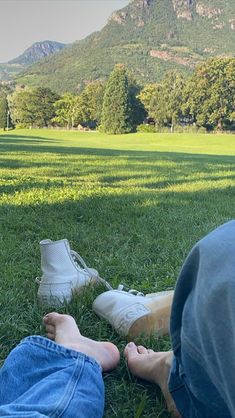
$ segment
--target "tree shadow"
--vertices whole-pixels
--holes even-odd
[[[7,142],[6,141],[2,141],[2,139],[6,139],[8,144],[14,144],[21,143],[19,144],[31,142],[32,141],[38,143],[43,142],[41,143],[58,142],[63,142],[57,139],[49,138],[31,135],[30,134],[26,136],[27,135],[18,135],[0,134],[0,143],[4,144]]]
[[[34,139],[29,140],[27,136],[27,143],[18,139],[13,143],[9,143],[0,139],[1,154],[0,167],[9,168],[14,176],[13,169],[41,168],[41,182],[31,178],[29,187],[25,180],[9,187],[8,185],[2,186],[2,191],[12,193],[16,190],[24,189],[28,187],[39,188],[48,188],[48,181],[44,181],[43,177],[47,178],[49,171],[52,178],[59,177],[61,181],[54,181],[54,185],[60,187],[68,181],[74,181],[80,182],[87,181],[86,177],[93,174],[102,187],[122,188],[124,185],[149,189],[166,189],[176,185],[206,181],[216,183],[227,180],[233,180],[235,176],[234,156],[222,155],[198,154],[179,152],[116,150],[104,148],[97,148],[62,146],[50,146],[39,143],[35,143]],[[57,154],[58,160],[41,159],[41,154]],[[42,168],[47,168],[44,174]],[[19,157],[23,152],[23,158]],[[153,176],[157,180],[152,181]],[[6,153],[9,157],[5,157]]]

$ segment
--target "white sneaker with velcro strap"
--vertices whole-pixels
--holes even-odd
[[[60,305],[71,300],[74,291],[79,291],[91,283],[104,283],[109,290],[111,287],[105,280],[101,278],[96,270],[88,267],[80,255],[71,249],[68,240],[64,239],[56,241],[51,241],[50,239],[46,239],[40,242],[42,278],[35,280],[39,283],[38,296],[39,302],[49,305]]]
[[[174,291],[166,291],[143,295],[142,293],[131,290],[127,291],[119,290],[109,290],[99,295],[93,303],[93,309],[96,314],[108,321],[119,334],[123,336],[128,336],[131,340],[143,334],[146,335],[154,334],[158,336],[161,336],[169,333],[169,322],[172,302]]]

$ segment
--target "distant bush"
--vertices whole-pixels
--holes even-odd
[[[195,125],[186,125],[184,126],[180,125],[176,125],[174,128],[174,133],[207,133],[207,129],[203,127],[199,127]]]
[[[204,127],[200,127],[199,129],[198,127],[197,133],[202,133],[206,134],[208,132],[206,128]]]
[[[141,124],[137,126],[137,132],[148,133],[156,133],[155,125],[143,124]]]
[[[137,132],[148,133],[171,133],[171,128],[166,126],[160,126],[154,125],[142,124],[138,126],[137,127]],[[207,133],[207,132],[206,128],[202,127],[198,127],[194,125],[188,125],[184,126],[180,125],[175,125],[173,131],[173,133]]]
[[[155,127],[155,132],[160,133],[171,133],[171,131],[170,127],[158,126]]]

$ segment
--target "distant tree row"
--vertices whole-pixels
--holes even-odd
[[[46,88],[18,88],[11,94],[7,96],[6,91],[0,91],[0,127],[5,128],[11,125],[21,127],[41,127],[56,126],[71,129],[81,126],[93,129],[98,128],[104,132],[112,134],[120,134],[138,130],[159,130],[167,128],[173,131],[177,128],[193,127],[211,130],[230,130],[235,129],[235,58],[214,58],[197,67],[191,77],[185,79],[180,72],[172,71],[167,73],[161,83],[155,84],[148,84],[141,89],[123,65],[116,65],[107,82],[98,81],[88,84],[79,96],[69,93],[60,96]]]
[[[175,125],[203,127],[209,130],[217,130],[235,129],[235,58],[214,58],[197,67],[193,74],[190,78],[186,79],[179,73],[173,71],[167,74],[160,84],[150,84],[145,86],[139,96],[141,100],[148,112],[148,116],[154,120],[159,127],[168,126],[173,130]]]

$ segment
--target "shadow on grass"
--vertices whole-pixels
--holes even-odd
[[[142,160],[148,159],[150,157],[160,153],[159,151],[142,151],[122,150],[88,147],[79,147],[79,137],[78,140],[78,146],[74,147],[67,145],[65,140],[35,136],[27,136],[19,135],[15,136],[5,135],[0,135],[0,143],[1,151],[6,151],[13,152],[24,151],[33,152],[37,151],[39,153],[44,152],[60,154],[82,154],[102,156],[113,156],[115,157],[124,155],[133,158],[142,156]],[[194,157],[194,158],[206,156],[215,158],[224,157],[231,158],[231,162],[234,162],[234,156],[223,155],[203,154],[204,155],[196,154],[189,154]],[[187,160],[189,153],[185,153],[179,152],[180,156],[184,161],[184,155]],[[175,156],[178,152],[166,153],[171,160],[171,154]],[[55,143],[62,143],[66,145],[63,146],[54,146]],[[53,147],[44,146],[44,144],[53,144]]]
[[[57,142],[61,142],[61,141],[56,139],[50,138],[45,138],[45,137],[26,135],[28,136],[20,135],[9,135],[0,134],[0,143],[4,145],[5,145],[7,141],[7,144],[18,144],[27,143],[32,141],[37,144],[41,142],[44,143]],[[2,140],[3,138],[3,142]]]
[[[166,189],[176,185],[198,182],[214,182],[215,188],[218,181],[234,180],[235,174],[234,156],[220,155],[212,155],[175,152],[119,150],[95,148],[56,146],[44,146],[43,142],[52,142],[42,138],[42,144],[35,143],[35,139],[29,141],[29,137],[24,137],[28,140],[22,144],[19,138],[13,144],[6,141],[0,141],[1,152],[0,167],[9,169],[8,178],[12,179],[15,175],[16,183],[11,185],[1,185],[1,192],[10,193],[31,188],[45,188],[66,186],[67,182],[76,182],[79,187],[85,182],[97,181],[103,187],[121,188],[130,181],[132,186],[149,189]],[[32,178],[28,180],[19,181],[17,169],[41,168],[40,182]],[[57,154],[59,157],[58,161],[54,161],[48,157],[42,160],[42,153],[49,154]],[[52,176],[51,182],[42,178]],[[94,179],[86,178],[92,174],[96,175]],[[10,153],[18,154],[13,159]],[[158,180],[152,181],[153,176]],[[10,158],[4,157],[9,154]],[[47,169],[43,173],[43,168]],[[115,169],[116,174],[112,174]],[[59,181],[54,178],[59,177]]]
[[[154,160],[156,155],[165,155],[165,159],[170,161],[175,158],[185,163],[187,162],[188,158],[193,159],[197,162],[207,158],[212,159],[217,162],[222,163],[223,159],[230,161],[234,165],[234,156],[211,154],[198,154],[178,152],[143,151],[127,150],[119,150],[106,148],[82,147],[79,146],[79,138],[78,141],[78,146],[74,147],[66,144],[66,140],[60,140],[42,137],[26,136],[18,136],[12,137],[8,135],[0,135],[0,146],[1,152],[16,152],[25,151],[29,153],[33,152],[36,153],[44,153],[77,155],[98,156],[110,157],[111,156],[115,157],[122,156],[129,157],[130,160],[138,158],[138,160],[144,162]],[[62,146],[54,146],[54,143],[58,143],[60,142],[66,145]],[[52,143],[52,147],[43,144],[49,144]]]
[[[38,243],[41,239],[49,238],[53,240],[68,238],[76,249],[82,252],[86,260],[92,264],[94,259],[98,269],[114,283],[124,281],[129,285],[134,286],[148,292],[174,285],[181,263],[192,245],[201,237],[220,224],[234,217],[235,198],[234,187],[229,186],[222,188],[216,188],[195,193],[191,191],[177,192],[164,191],[158,194],[147,189],[139,190],[138,193],[125,192],[112,195],[93,195],[89,197],[80,196],[76,199],[65,199],[56,203],[40,203],[36,201],[32,204],[14,203],[14,198],[10,204],[1,204],[0,209],[1,230],[0,241],[1,250],[0,269],[6,269],[13,280],[15,270],[15,277],[27,277],[28,272],[34,271],[35,277],[39,272],[40,258]],[[48,194],[56,187],[53,181],[45,189]],[[27,289],[27,278],[21,285]],[[30,182],[27,188],[33,187]]]

